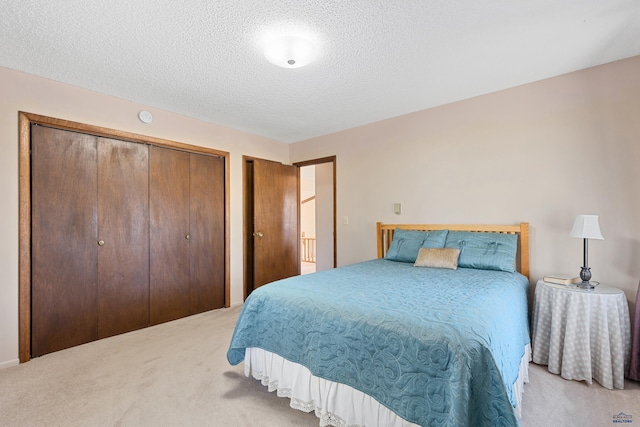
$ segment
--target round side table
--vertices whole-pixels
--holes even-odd
[[[593,379],[608,389],[624,389],[624,376],[628,368],[630,352],[630,325],[628,305],[624,292],[617,288],[601,284],[592,290],[584,290],[572,285],[556,285],[539,280],[536,285],[532,321],[532,340],[533,362],[539,364],[548,366],[548,370],[569,380],[583,380],[591,384]]]

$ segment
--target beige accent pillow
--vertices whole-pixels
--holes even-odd
[[[458,261],[460,250],[453,248],[420,248],[417,258],[413,266],[420,267],[444,268],[457,270]]]

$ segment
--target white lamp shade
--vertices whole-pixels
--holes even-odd
[[[572,237],[594,239],[598,239],[602,240],[604,239],[601,233],[599,225],[598,215],[578,215],[575,220],[570,235]]]
[[[293,36],[283,36],[271,39],[264,45],[264,56],[272,63],[278,66],[286,68],[298,68],[308,64],[315,59],[317,52],[315,45],[310,41],[304,38]]]

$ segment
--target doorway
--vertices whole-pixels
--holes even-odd
[[[304,199],[301,195],[300,178],[301,168],[313,165],[314,193],[314,202],[318,208],[314,210],[315,263],[314,272],[336,267],[336,190],[336,156],[306,161],[289,165],[243,155],[243,198],[244,298],[246,299],[254,289],[272,281],[300,274],[303,254],[300,227],[300,202]]]
[[[300,269],[302,275],[330,269],[336,267],[336,249],[335,168],[335,156],[297,163],[293,164],[299,168],[300,184],[300,210],[301,250]]]

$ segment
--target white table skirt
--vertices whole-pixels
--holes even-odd
[[[624,389],[624,377],[628,367],[630,352],[630,326],[628,304],[624,293],[617,288],[601,285],[590,291],[539,281],[536,286],[532,322],[533,363],[548,365],[549,371],[570,380],[583,380],[591,384],[593,379],[608,389]]]

